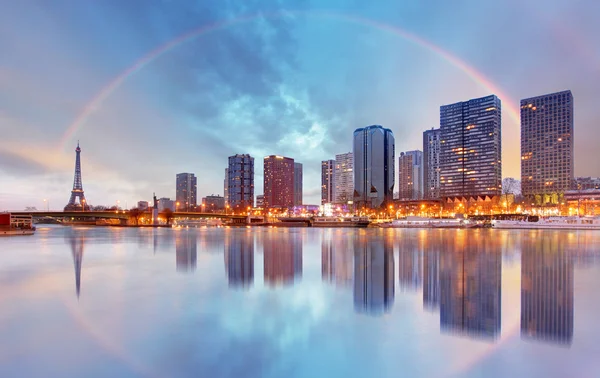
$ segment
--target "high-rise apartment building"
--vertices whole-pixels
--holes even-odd
[[[226,203],[234,210],[245,210],[246,208],[254,206],[254,158],[247,154],[237,154],[228,158],[228,168],[226,171],[228,174],[227,196],[225,198]]]
[[[335,160],[327,160],[321,162],[321,204],[334,203],[334,193],[335,183],[334,179],[335,165]]]
[[[227,205],[229,202],[228,188],[229,184],[229,169],[227,168],[225,168],[224,187],[224,197]]]
[[[424,132],[423,135],[423,170],[424,192],[424,199],[436,199],[440,198],[440,169],[441,141],[441,129],[432,129]]]
[[[303,198],[302,194],[303,190],[303,167],[301,163],[294,162],[294,206],[300,206],[303,202]]]
[[[554,93],[521,100],[521,174],[522,194],[530,201],[534,201],[540,205],[549,203],[556,204],[561,201],[562,194],[571,187],[574,177],[574,142],[573,97],[571,91],[566,91]]]
[[[440,107],[441,152],[440,161],[440,197],[447,199],[481,199],[497,197],[501,195],[502,183],[501,136],[501,101],[494,94],[486,97],[474,99]]]
[[[188,211],[192,210],[196,207],[197,203],[197,179],[193,173],[181,173],[176,175],[176,202],[178,203],[177,208],[178,211]]]
[[[416,151],[401,152],[399,159],[399,200],[417,200],[423,198],[423,155],[422,151],[414,150]]]
[[[354,176],[354,200],[357,208],[364,207],[377,208],[389,201],[393,201],[393,193],[395,177],[394,167],[395,153],[395,143],[392,131],[379,125],[374,125],[363,128],[355,129],[353,136]]]
[[[264,208],[264,195],[257,195],[256,200],[256,207],[259,208]]]
[[[282,207],[290,207],[294,205],[294,159],[281,156],[272,155],[264,158],[264,208]]]
[[[353,200],[354,192],[354,174],[353,170],[354,164],[353,153],[351,152],[341,154],[336,154],[335,158],[334,179],[335,186],[333,194],[334,198],[333,202],[341,204],[347,204],[348,202]]]

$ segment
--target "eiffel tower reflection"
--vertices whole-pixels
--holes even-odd
[[[81,272],[83,257],[85,241],[85,234],[83,230],[71,229],[67,232],[66,238],[69,242],[73,258],[75,273],[76,294],[78,299],[80,295],[81,279]]]

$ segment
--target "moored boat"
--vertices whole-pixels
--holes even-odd
[[[29,235],[33,235],[36,229],[33,225],[32,215],[16,215],[9,213],[0,213],[0,236],[8,236]]]
[[[503,229],[546,229],[585,230],[600,230],[600,217],[580,217],[574,216],[572,217],[550,217],[546,218],[534,217],[530,217],[520,220],[492,220],[491,222],[492,228]]]
[[[322,217],[316,217],[312,218],[310,225],[314,227],[368,227],[371,222],[368,217],[342,217],[324,216]]]
[[[451,218],[431,218],[410,216],[404,219],[397,219],[392,221],[392,222],[381,224],[380,227],[387,228],[473,228],[480,227],[480,224],[465,219]]]

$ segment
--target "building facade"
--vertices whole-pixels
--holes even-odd
[[[561,198],[565,191],[571,188],[574,177],[574,144],[573,97],[570,91],[564,91],[521,100],[521,173],[522,191],[525,198],[539,205],[560,203]]]
[[[173,212],[177,211],[176,210],[176,205],[175,201],[174,201],[169,198],[164,197],[159,199],[158,204],[158,208],[159,212],[162,212],[168,209]]]
[[[224,187],[224,197],[227,205],[229,202],[228,188],[229,184],[229,169],[227,168],[225,168]]]
[[[422,151],[414,150],[416,151],[401,152],[399,159],[399,200],[416,200],[423,199],[423,155]]]
[[[353,136],[354,178],[354,200],[356,208],[366,207],[371,208],[378,208],[393,200],[393,193],[395,177],[394,169],[395,151],[395,143],[392,131],[379,125],[373,125],[363,128],[356,129]]]
[[[494,94],[486,97],[474,99],[440,107],[441,152],[440,159],[440,197],[448,200],[465,199],[485,200],[500,196],[502,187],[501,132],[501,101]]]
[[[181,173],[176,175],[176,202],[178,203],[177,208],[180,211],[188,211],[192,210],[196,207],[197,203],[197,179],[193,173]]]
[[[272,208],[276,207],[281,208],[292,207],[294,204],[294,159],[281,156],[272,155],[264,158],[264,208]]]
[[[335,160],[327,160],[321,162],[321,203],[322,205],[334,202],[334,194],[335,182],[334,178],[335,166]]]
[[[242,155],[238,154],[228,158],[228,168],[226,171],[228,175],[228,179],[226,203],[234,210],[243,210],[254,206],[254,158],[247,154]]]
[[[440,199],[440,170],[441,142],[441,129],[432,129],[424,132],[423,137],[423,170],[424,192],[424,199]]]
[[[257,195],[256,200],[256,207],[259,208],[264,208],[264,195]]]
[[[303,204],[303,167],[301,163],[294,162],[294,206],[299,206]]]
[[[202,203],[203,211],[210,212],[221,212],[226,208],[225,199],[224,197],[217,195],[211,195],[202,198]]]
[[[353,153],[351,152],[341,154],[336,154],[335,158],[334,179],[334,203],[341,204],[347,204],[348,202],[353,200],[354,192],[354,173],[353,169],[354,165]]]

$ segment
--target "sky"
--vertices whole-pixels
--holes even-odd
[[[292,157],[304,167],[304,203],[320,204],[320,162],[351,150],[352,131],[376,123],[394,131],[397,153],[422,148],[422,131],[439,126],[439,106],[493,94],[502,100],[503,176],[520,178],[519,99],[570,89],[575,99],[575,175],[600,177],[600,166],[597,100],[600,96],[600,2],[593,0],[422,1],[295,0],[191,1],[157,0],[53,0],[0,1],[0,210],[21,210],[27,206],[60,210],[67,204],[73,184],[75,148],[80,141],[84,192],[89,205],[133,205],[140,200],[175,196],[175,174],[193,171],[198,177],[198,197],[222,193],[227,156],[247,152],[255,158],[255,195],[263,193],[263,156],[274,154]]]

